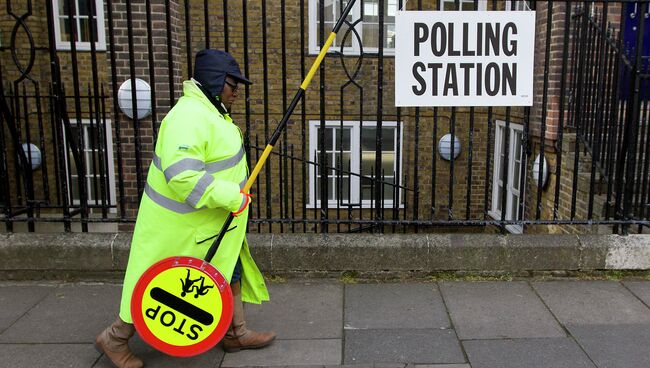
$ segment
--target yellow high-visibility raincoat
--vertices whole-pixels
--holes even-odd
[[[133,236],[121,299],[120,318],[126,322],[132,323],[130,308],[132,293],[139,278],[152,265],[165,258],[175,256],[190,256],[203,259],[230,212],[238,211],[243,204],[240,189],[244,187],[248,174],[242,134],[229,115],[220,113],[193,80],[183,82],[183,95],[161,123],[153,161],[149,169],[146,186],[141,202]],[[270,299],[263,277],[251,256],[245,237],[248,214],[248,208],[235,218],[211,262],[230,282],[238,257],[242,264],[241,292],[243,301],[257,304]]]

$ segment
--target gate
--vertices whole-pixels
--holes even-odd
[[[403,232],[434,231],[568,232],[647,232],[650,189],[650,128],[648,124],[650,88],[648,1],[584,1],[400,0],[359,0],[320,68],[317,79],[298,108],[255,186],[249,232]],[[175,0],[50,0],[42,2],[7,0],[0,24],[0,204],[5,231],[42,231],[59,224],[62,231],[96,231],[103,223],[128,231],[135,220],[160,122],[181,94],[181,82],[191,76],[193,54],[207,46],[231,52],[254,85],[246,88],[233,113],[244,133],[249,163],[253,165],[292,96],[346,0],[223,1]],[[398,108],[394,106],[394,13],[405,6],[405,10],[536,11],[535,103],[531,108],[505,107]],[[137,78],[147,82],[151,99],[139,98]],[[123,105],[134,112],[130,118],[119,105],[123,93],[136,103]]]

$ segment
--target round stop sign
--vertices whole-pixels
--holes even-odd
[[[142,339],[155,348],[166,354],[179,357],[187,357],[200,354],[212,348],[222,339],[229,327],[232,318],[233,308],[232,292],[227,281],[217,269],[206,261],[192,257],[169,257],[153,265],[141,276],[134,290],[131,305],[131,312],[134,324]]]

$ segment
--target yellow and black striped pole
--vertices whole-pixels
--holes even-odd
[[[298,103],[304,96],[307,88],[334,40],[339,30],[353,7],[355,0],[350,0],[344,9],[316,59],[292,100],[288,108],[285,112],[282,118],[249,177],[243,189],[244,193],[249,193],[250,190],[281,134],[284,130],[289,119]],[[231,213],[226,220],[220,231],[205,257],[205,261],[210,262],[229,227],[234,217],[235,216]]]

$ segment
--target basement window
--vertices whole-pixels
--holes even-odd
[[[327,171],[328,207],[371,208],[374,204],[375,185],[381,185],[371,179],[375,173],[376,155],[376,142],[377,126],[376,122],[342,121],[325,121],[325,148]],[[401,192],[396,186],[402,167],[401,162],[401,125],[396,122],[383,121],[382,126],[382,144],[381,149],[382,167],[380,175],[382,178],[383,206],[387,208],[401,205]],[[309,208],[320,208],[321,173],[318,165],[309,164]],[[321,150],[319,146],[320,121],[309,121],[309,137],[310,161],[317,164],[321,158]]]
[[[506,203],[505,214],[505,220],[523,220],[523,215],[521,208],[525,178],[522,163],[524,153],[522,144],[523,126],[519,124],[509,123],[509,134],[506,141],[506,125],[504,121],[497,120],[495,131],[494,167],[493,174],[492,194],[491,209],[489,213],[494,219],[501,220],[503,211],[503,189],[505,184]],[[506,229],[513,233],[521,234],[523,231],[523,225],[506,225]],[[508,160],[506,160],[505,149],[508,143]],[[505,169],[508,164],[507,179],[505,177]]]
[[[75,119],[70,119],[71,138],[82,151],[84,161],[85,175],[84,183],[87,196],[87,202],[88,206],[114,205],[116,201],[115,178],[111,121],[107,120],[98,122],[90,119],[81,119],[81,127]],[[65,129],[62,129],[64,142],[66,149],[65,161],[66,165],[66,177],[69,190],[69,197],[72,204],[78,205],[82,202],[79,190],[79,177],[71,146],[65,133]],[[83,140],[79,145],[79,138]]]

